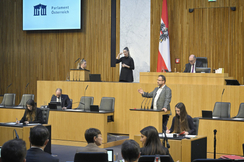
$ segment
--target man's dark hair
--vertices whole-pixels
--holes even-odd
[[[3,144],[1,151],[1,158],[2,162],[23,162],[25,158],[26,154],[26,142],[21,139],[14,139],[9,141],[8,141]]]
[[[157,77],[161,77],[163,81],[167,82],[166,81],[166,77],[164,75],[160,75]]]
[[[132,140],[128,140],[124,141],[121,147],[121,151],[122,157],[123,157],[125,161],[136,161],[138,159],[140,152],[140,147],[138,143],[136,141]]]
[[[101,134],[101,131],[95,128],[90,128],[86,130],[85,133],[85,138],[88,144],[89,143],[94,143],[95,141],[94,140],[94,136],[98,137],[99,134]]]
[[[39,146],[39,147],[44,145],[45,141],[49,138],[49,132],[47,128],[41,125],[33,127],[30,131],[30,140],[31,144],[35,146]]]

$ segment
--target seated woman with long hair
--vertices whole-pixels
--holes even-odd
[[[166,148],[161,144],[158,132],[156,128],[152,126],[149,126],[144,128],[140,131],[141,133],[141,137],[140,142],[141,140],[143,147],[139,150],[141,151],[141,155],[169,155],[170,157],[170,161],[173,162],[173,160],[170,154],[169,153],[168,149]]]
[[[180,133],[184,132],[185,135],[192,135],[196,134],[196,130],[194,124],[193,125],[193,120],[191,116],[187,114],[187,112],[185,106],[182,102],[180,102],[176,104],[175,108],[175,112],[176,114],[172,121],[172,124],[170,130],[165,131],[168,133],[172,133],[172,132],[176,133]]]
[[[21,122],[19,123],[26,123],[24,124],[33,123],[42,123],[43,125],[43,121],[42,110],[38,108],[37,109],[34,101],[35,100],[29,99],[26,103],[26,107],[24,115],[20,121],[16,121],[17,123]]]

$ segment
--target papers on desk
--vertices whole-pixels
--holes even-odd
[[[6,123],[1,123],[3,124],[11,126],[23,126],[23,123],[16,124],[15,122],[10,122]],[[38,125],[42,125],[39,123],[30,123],[25,125],[25,126],[29,126]]]
[[[184,135],[185,138],[192,138],[196,137],[196,135]],[[169,134],[166,134],[166,135],[168,138],[173,138],[173,133]],[[159,137],[162,137],[160,138],[165,137],[165,135],[165,134],[161,133],[159,133]],[[180,134],[177,134],[177,138],[179,135]]]

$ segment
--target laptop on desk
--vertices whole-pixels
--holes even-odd
[[[56,110],[62,110],[61,103],[62,102],[50,102],[48,107],[51,109]]]
[[[101,82],[101,75],[99,74],[89,74],[90,81],[93,82]]]
[[[204,110],[202,110],[202,118],[212,118],[212,111]]]
[[[99,106],[97,105],[90,105],[90,111],[93,112],[99,112]]]

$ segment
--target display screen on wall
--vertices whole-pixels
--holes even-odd
[[[81,29],[81,0],[23,0],[23,30],[56,30]]]

